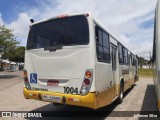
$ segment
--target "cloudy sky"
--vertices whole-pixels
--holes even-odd
[[[153,31],[154,19],[154,15],[156,3],[156,0],[0,0],[0,25],[4,25],[8,28],[14,29],[14,33],[17,37],[17,40],[21,42],[21,45],[26,46],[27,35],[29,30],[30,21],[30,17],[37,21],[55,16],[63,14],[67,14],[81,12],[91,12],[98,20],[112,31],[119,37],[121,42],[125,45],[134,53],[149,59],[149,52],[152,52]]]

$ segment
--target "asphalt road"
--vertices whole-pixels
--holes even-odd
[[[53,111],[57,112],[58,111],[62,111],[61,113],[59,112],[57,113],[59,114],[70,111],[70,113],[71,113],[75,114],[77,111],[81,111],[80,114],[88,114],[88,116],[93,116],[91,115],[95,116],[91,118],[91,117],[85,119],[94,119],[101,120],[105,119],[110,120],[116,120],[114,119],[121,120],[141,120],[152,119],[150,118],[139,117],[139,115],[144,115],[143,111],[156,111],[158,110],[156,106],[156,98],[155,91],[152,78],[140,78],[140,80],[136,83],[132,89],[128,90],[125,94],[124,100],[122,104],[117,104],[116,101],[112,104],[97,110],[90,112],[92,110],[87,108],[82,107],[72,106],[64,105],[66,106],[53,106],[53,104],[46,102],[33,100],[29,99],[25,99],[23,95],[23,73],[21,72],[11,72],[7,73],[0,73],[0,111],[28,111],[32,112],[37,111]],[[65,117],[61,116],[63,117],[55,117],[55,119],[83,119],[81,118],[73,118]],[[34,118],[17,118],[20,119],[36,119]],[[130,113],[132,117],[125,117],[129,115]],[[159,119],[157,118],[151,118],[157,120]],[[97,115],[100,117],[95,117]],[[113,116],[117,116],[117,117],[113,117]],[[4,119],[6,118],[1,118]]]
[[[13,86],[14,85],[19,83],[23,81],[23,72],[19,71],[17,72],[0,72],[0,91]]]

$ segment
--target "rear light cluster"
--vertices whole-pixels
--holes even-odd
[[[31,89],[28,78],[27,72],[28,71],[24,70],[24,84],[26,88],[26,89],[30,90]]]
[[[63,18],[68,17],[68,14],[65,14],[57,16],[57,18]]]
[[[93,70],[87,70],[85,73],[84,79],[82,85],[81,90],[80,94],[81,92],[81,95],[85,95],[88,94],[88,93],[90,89],[93,77]]]

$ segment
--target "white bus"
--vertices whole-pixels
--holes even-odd
[[[152,60],[154,68],[154,72],[152,73],[154,73],[153,77],[156,93],[158,106],[159,112],[160,110],[160,52],[159,54],[160,48],[160,26],[159,28],[160,24],[160,1],[158,0],[157,3],[155,14],[154,30],[154,34],[153,47],[153,52],[152,56],[153,54]]]
[[[111,103],[118,98],[120,103],[123,101],[123,93],[129,88],[133,85],[138,78],[138,65],[137,61],[136,56],[120,43],[112,33],[102,25],[89,13],[79,14],[57,16],[46,20],[34,23],[30,26],[30,30],[27,43],[25,54],[24,88],[24,94],[25,98],[51,102],[55,104],[66,104],[87,107],[95,109],[105,106]]]

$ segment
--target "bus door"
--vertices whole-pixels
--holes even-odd
[[[111,45],[111,54],[112,60],[111,58],[112,62],[112,70],[113,78],[111,82],[110,80],[110,86],[114,88],[111,90],[114,90],[110,93],[112,93],[111,98],[112,100],[116,95],[116,88],[115,84],[117,73],[116,74],[117,70],[117,54],[116,56],[117,47],[113,45]]]

